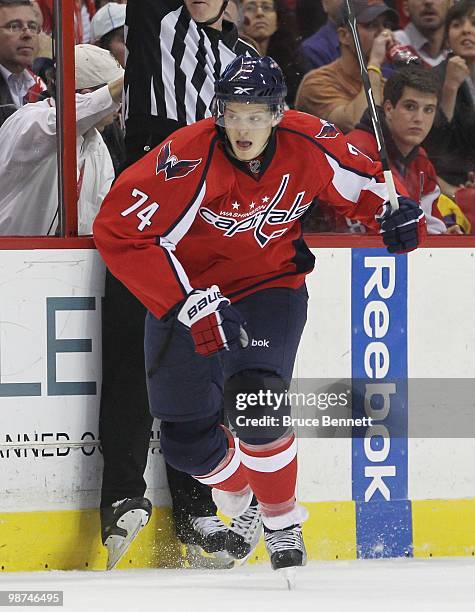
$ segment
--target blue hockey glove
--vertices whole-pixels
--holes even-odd
[[[244,348],[249,345],[249,336],[246,329],[246,323],[237,309],[230,305],[230,301],[222,295],[217,285],[213,285],[210,289],[197,289],[190,293],[179,311],[177,317],[180,322],[189,328],[195,344],[196,352],[207,357],[223,350],[231,350],[232,345]]]
[[[399,197],[399,210],[391,210],[389,203],[386,203],[387,210],[380,219],[381,235],[389,253],[404,253],[414,250],[421,242],[426,233],[425,215],[420,206],[414,201],[405,197]]]

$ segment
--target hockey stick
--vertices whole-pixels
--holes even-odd
[[[390,204],[393,210],[397,210],[399,207],[393,176],[389,165],[386,147],[374,99],[368,72],[362,52],[361,45],[357,28],[356,19],[352,4],[352,0],[345,0],[347,13],[346,20],[351,31],[354,42],[367,101],[369,111],[377,144],[380,160],[382,164],[385,181],[388,191]]]

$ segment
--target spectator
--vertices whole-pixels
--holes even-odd
[[[125,53],[124,30],[126,11],[126,5],[113,2],[109,2],[97,11],[92,20],[91,25],[91,39],[93,43],[110,51],[120,64],[125,68]]]
[[[42,80],[32,72],[31,67],[38,52],[38,36],[40,29],[35,10],[30,0],[0,0],[0,126],[17,109],[29,102],[35,102],[41,99],[41,92],[45,90],[46,86]]]
[[[395,31],[394,36],[397,42],[402,45],[411,47],[428,67],[432,67],[441,63],[447,57],[447,50],[445,46],[445,21],[448,10],[453,0],[404,0],[404,11],[410,20],[404,29]]]
[[[239,54],[257,56],[255,49],[239,39],[236,27],[222,18],[228,2],[223,0],[209,0],[205,3],[196,3],[191,0],[132,0],[127,7],[127,44],[128,52],[125,80],[125,102],[127,163],[133,163],[179,128],[211,115],[210,105],[214,96],[214,84],[228,63]],[[103,322],[103,377],[99,428],[104,460],[101,506],[101,528],[102,542],[108,549],[108,568],[113,567],[151,515],[151,502],[144,497],[146,486],[143,476],[147,460],[152,422],[148,403],[144,357],[144,337],[145,307],[107,270]],[[256,505],[252,506],[245,522],[238,524],[238,517],[233,523],[230,531],[218,517],[208,488],[186,474],[166,465],[177,535],[184,544],[204,548],[207,552],[226,551],[243,556],[252,547],[248,538],[251,529],[258,534],[259,516]]]
[[[284,73],[288,90],[288,94],[286,100],[289,106],[293,105],[298,86],[303,75],[303,69],[298,65],[297,52],[297,35],[294,15],[287,9],[281,0],[242,0],[244,15],[244,20],[242,32],[256,43],[256,47],[260,55],[269,55],[278,63]]]
[[[433,127],[426,142],[425,146],[438,174],[443,192],[449,197],[453,198],[457,189],[461,186],[473,187],[473,183],[469,179],[469,174],[475,170],[475,0],[460,0],[448,12],[446,26],[449,46],[454,54],[435,69],[443,81],[440,109]]]
[[[315,2],[315,0],[297,0],[296,13],[296,20],[298,36],[300,40],[310,37],[313,34],[321,27],[325,24],[327,17],[321,2]]]
[[[362,84],[357,56],[351,32],[345,21],[345,7],[343,6],[337,21],[337,32],[340,43],[341,57],[330,64],[307,73],[301,84],[296,97],[296,108],[335,123],[345,133],[354,128],[367,106],[366,97]],[[363,53],[367,64],[371,86],[376,104],[381,104],[384,81],[381,69],[386,57],[387,47],[393,43],[393,33],[388,29],[397,17],[396,13],[380,0],[355,0],[353,4]]]
[[[327,16],[326,23],[312,35],[304,40],[300,45],[299,50],[305,72],[315,69],[328,64],[334,61],[340,57],[340,45],[337,30],[336,21],[341,10],[342,0],[322,0],[322,7]]]
[[[75,29],[75,38],[76,44],[89,43],[91,39],[90,24],[96,9],[93,0],[74,0],[75,4],[75,19],[74,23]]]
[[[379,112],[391,169],[395,180],[404,185],[410,198],[419,203],[425,214],[429,234],[441,234],[447,231],[437,207],[440,191],[438,186],[436,173],[421,144],[431,129],[436,111],[440,86],[439,80],[433,72],[417,66],[409,66],[394,72],[385,84],[383,96],[383,108]],[[369,113],[366,111],[360,124],[347,135],[347,140],[363,153],[374,159],[378,160],[378,148]],[[346,219],[339,225],[349,231],[365,231],[360,227],[356,227],[355,222]],[[458,226],[453,226],[450,233],[461,233]]]
[[[0,183],[2,187],[0,195],[0,235],[54,235],[57,227],[57,208],[56,110],[53,97],[43,101],[24,106],[10,117],[0,129]],[[118,108],[121,97],[123,78],[123,70],[110,53],[91,45],[80,45],[75,48],[76,74],[76,104],[78,183],[79,200],[78,205],[79,231],[83,234],[91,233],[93,220],[114,178],[112,163],[106,147],[99,133],[103,126],[112,120],[113,114]]]

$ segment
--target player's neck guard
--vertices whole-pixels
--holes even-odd
[[[258,178],[267,168],[270,164],[274,156],[276,147],[276,131],[278,126],[273,127],[268,140],[263,150],[258,157],[260,160],[260,165],[259,172],[253,173],[250,167],[253,160],[246,161],[238,159],[235,155],[229,142],[224,128],[216,124],[216,129],[220,140],[223,144],[226,155],[233,164],[239,168],[244,170],[254,178]]]

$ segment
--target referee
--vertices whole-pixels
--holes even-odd
[[[228,0],[128,0],[125,30],[127,53],[125,78],[124,113],[125,118],[127,166],[135,162],[176,130],[211,115],[210,108],[214,93],[214,82],[237,55],[258,56],[257,50],[239,38],[235,25],[222,19]],[[108,568],[112,568],[125,552],[139,530],[147,523],[151,513],[151,504],[144,496],[146,484],[143,476],[147,461],[152,420],[148,406],[143,347],[145,307],[107,270],[103,316],[103,377],[100,416],[100,435],[104,459],[101,505],[102,540],[109,552]],[[188,475],[177,471],[166,465],[177,535],[183,543],[199,546],[208,552],[227,551],[238,558],[248,552],[245,529],[239,529],[239,519],[234,520],[236,532],[230,532],[216,516],[216,508],[211,499],[211,490]],[[255,516],[246,517],[245,528],[260,519],[254,506]]]

